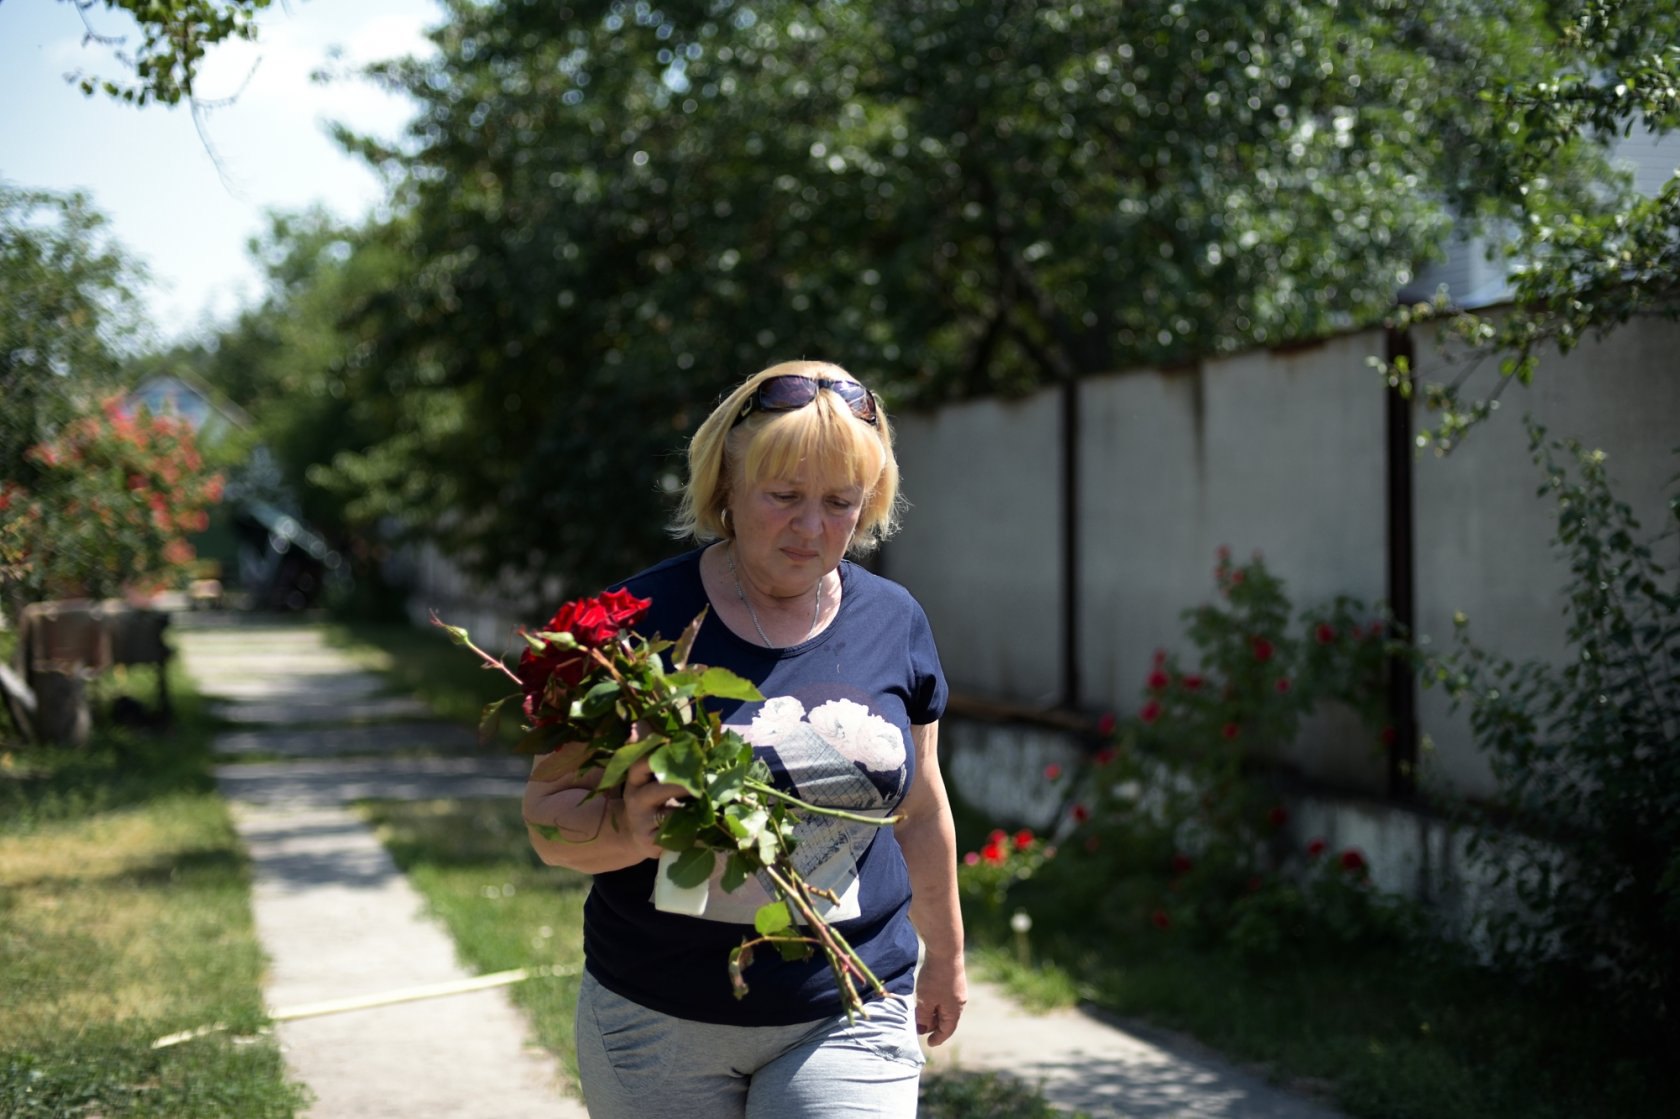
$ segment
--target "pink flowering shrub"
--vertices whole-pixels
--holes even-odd
[[[196,556],[187,537],[205,530],[209,507],[220,500],[222,480],[203,460],[189,425],[177,417],[126,413],[115,396],[26,451],[20,470],[0,484],[0,583],[22,586],[28,598],[104,597],[171,584],[185,575]]]

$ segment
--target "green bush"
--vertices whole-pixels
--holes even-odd
[[[1613,494],[1602,452],[1585,450],[1576,440],[1547,440],[1545,429],[1530,421],[1530,452],[1546,478],[1538,493],[1557,502],[1556,548],[1570,566],[1565,608],[1569,654],[1561,665],[1507,659],[1474,644],[1460,615],[1456,650],[1429,665],[1424,679],[1445,685],[1457,705],[1467,705],[1474,739],[1489,760],[1498,788],[1497,800],[1482,816],[1472,852],[1513,895],[1517,905],[1487,910],[1478,919],[1499,962],[1543,979],[1583,982],[1641,1018],[1653,1014],[1673,1027],[1680,1018],[1680,581],[1655,560],[1630,507]],[[1659,538],[1673,547],[1677,529],[1672,525]],[[1669,506],[1680,518],[1680,492]]]
[[[1418,925],[1408,904],[1380,894],[1371,884],[1366,856],[1356,849],[1325,853],[1321,840],[1303,841],[1293,834],[1285,801],[1262,758],[1294,740],[1304,716],[1323,703],[1339,703],[1358,714],[1365,738],[1351,747],[1377,750],[1393,740],[1386,718],[1385,665],[1396,646],[1384,638],[1384,623],[1362,604],[1346,595],[1297,616],[1282,584],[1258,555],[1240,566],[1221,548],[1215,572],[1217,598],[1185,612],[1186,633],[1195,652],[1192,666],[1162,649],[1155,654],[1136,714],[1115,723],[1113,734],[1081,776],[1058,874],[1113,883],[1091,918],[1172,930],[1203,942],[1228,944],[1242,953],[1264,958],[1300,946],[1352,946],[1409,935]]]

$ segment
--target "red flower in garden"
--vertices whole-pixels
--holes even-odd
[[[1288,809],[1282,805],[1276,805],[1270,809],[1267,815],[1268,822],[1274,827],[1282,827],[1289,819]]]
[[[1363,873],[1369,869],[1368,862],[1361,852],[1355,848],[1349,848],[1341,852],[1339,859],[1342,869],[1350,873]]]
[[[1165,690],[1170,684],[1170,677],[1162,670],[1158,668],[1150,673],[1146,679],[1146,690],[1157,693]]]
[[[1275,683],[1274,687],[1278,694],[1285,695],[1291,691],[1293,686],[1289,677],[1280,677]]]
[[[963,860],[965,866],[973,866],[978,865],[980,861],[980,855],[976,852],[970,851],[965,854]]]
[[[1169,928],[1171,923],[1170,917],[1164,909],[1157,909],[1152,912],[1150,919],[1152,924],[1158,929],[1165,930]]]
[[[1231,573],[1230,580],[1232,584],[1240,584],[1244,581],[1245,573],[1240,567]]]
[[[1007,856],[1007,850],[1003,842],[988,842],[982,849],[980,856],[983,861],[989,864],[995,865],[1003,863]]]
[[[1152,664],[1157,667],[1163,665],[1167,658],[1167,651],[1163,648],[1157,648],[1152,655]]]
[[[1070,813],[1076,824],[1084,824],[1089,818],[1090,814],[1088,809],[1082,804],[1075,804],[1072,808]]]
[[[1106,712],[1097,720],[1096,729],[1098,735],[1104,737],[1110,736],[1115,732],[1117,723],[1116,716],[1111,712]]]
[[[1095,754],[1094,759],[1095,764],[1100,767],[1105,767],[1113,763],[1117,756],[1117,751],[1114,747],[1110,746],[1101,749]]]
[[[1308,856],[1312,858],[1316,858],[1323,854],[1327,847],[1326,841],[1320,837],[1315,837],[1308,842],[1305,849]]]
[[[1062,776],[1062,767],[1056,763],[1050,763],[1044,767],[1043,773],[1046,780],[1054,782]]]
[[[1193,692],[1199,690],[1205,682],[1203,676],[1196,674],[1187,674],[1180,679],[1180,685],[1184,690]]]
[[[1238,724],[1234,722],[1227,722],[1221,728],[1220,732],[1223,738],[1230,741],[1234,741],[1238,736],[1240,732],[1240,728]]]
[[[1151,699],[1140,709],[1139,717],[1145,724],[1151,724],[1158,720],[1162,713],[1162,708],[1158,701]]]
[[[1327,623],[1321,622],[1315,627],[1315,638],[1320,645],[1327,645],[1333,643],[1337,635],[1336,630]]]
[[[1185,852],[1175,852],[1171,858],[1170,865],[1172,872],[1176,875],[1187,873],[1193,866],[1193,860]]]
[[[1021,829],[1015,833],[1013,840],[1016,850],[1024,850],[1030,846],[1034,838],[1032,832],[1028,829]]]
[[[1252,641],[1252,649],[1255,659],[1263,663],[1272,659],[1275,649],[1272,643],[1264,637],[1254,637]]]

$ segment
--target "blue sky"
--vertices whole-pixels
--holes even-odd
[[[0,178],[19,186],[64,191],[82,188],[111,220],[114,235],[153,275],[142,295],[159,339],[179,337],[227,316],[260,293],[260,278],[246,251],[247,242],[264,230],[269,209],[295,210],[319,203],[345,219],[359,219],[383,201],[384,189],[369,168],[340,151],[325,131],[334,119],[363,132],[395,138],[412,113],[406,100],[356,80],[314,84],[309,75],[340,52],[341,66],[429,50],[423,33],[439,19],[437,0],[279,0],[263,15],[257,44],[225,44],[214,51],[199,80],[200,95],[211,100],[239,92],[236,101],[207,115],[206,130],[214,160],[187,109],[154,106],[139,110],[101,96],[88,99],[63,76],[73,70],[121,75],[106,48],[82,44],[84,22],[67,0],[0,0]],[[132,33],[132,23],[101,8],[87,17],[101,33]]]

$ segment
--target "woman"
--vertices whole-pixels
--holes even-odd
[[[806,879],[833,889],[836,903],[826,914],[892,994],[849,1023],[822,954],[800,962],[762,952],[745,974],[751,992],[737,1001],[725,965],[765,897],[755,882],[729,894],[714,880],[702,917],[661,912],[651,904],[661,813],[681,789],[655,781],[645,762],[631,771],[621,796],[584,799],[590,787],[576,778],[527,784],[525,819],[592,841],[549,840],[533,829],[532,844],[544,861],[596,875],[585,913],[586,968],[576,1020],[583,1093],[593,1119],[862,1116],[913,1117],[922,1055],[915,1034],[938,1046],[952,1035],[966,999],[951,817],[937,763],[937,727],[947,692],[926,616],[905,590],[844,559],[872,548],[893,529],[900,496],[889,424],[874,395],[837,365],[792,361],[763,370],[734,389],[702,424],[689,446],[689,480],[675,530],[701,546],[640,573],[622,586],[653,604],[640,629],[672,638],[707,609],[692,655],[694,662],[727,667],[758,685],[764,702],[717,704],[723,720],[749,740],[781,785],[812,803],[902,819],[880,828],[817,817],[800,825],[795,857]]]

